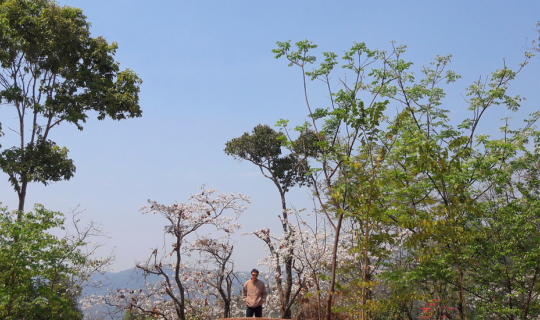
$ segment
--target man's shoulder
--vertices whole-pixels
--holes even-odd
[[[244,284],[244,286],[252,285],[255,286],[265,286],[264,282],[260,280],[257,280],[254,284],[251,280],[247,280]]]

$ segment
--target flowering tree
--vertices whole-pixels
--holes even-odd
[[[214,239],[207,237],[201,237],[196,239],[192,244],[192,249],[188,250],[199,252],[200,256],[194,270],[194,278],[198,284],[203,283],[209,287],[209,292],[215,296],[222,303],[218,307],[222,309],[222,318],[231,318],[231,306],[233,297],[234,279],[238,280],[236,274],[234,273],[235,267],[233,260],[231,258],[234,246],[230,244],[229,236],[230,232],[228,232],[224,239]],[[218,312],[214,312],[216,315]]]
[[[331,269],[330,259],[331,261],[334,234],[332,228],[327,229],[325,220],[315,213],[315,221],[311,223],[306,222],[297,210],[288,210],[287,229],[291,232],[279,236],[273,235],[267,227],[251,233],[265,242],[265,246],[268,251],[268,256],[259,261],[259,265],[265,265],[270,269],[271,275],[265,275],[269,293],[265,308],[266,316],[273,316],[270,311],[281,310],[283,301],[280,283],[275,280],[285,277],[282,273],[283,257],[290,257],[293,274],[291,289],[290,301],[286,308],[292,309],[293,304],[297,305],[296,314],[291,313],[292,317],[304,317],[313,318],[312,314],[321,317],[321,299],[325,297],[325,292],[328,288]],[[353,264],[357,262],[357,254],[351,251],[355,243],[353,231],[348,224],[344,229],[341,243],[338,250],[338,268],[354,267]]]
[[[269,255],[258,264],[267,265],[274,274],[271,287],[276,289],[269,291],[271,296],[267,298],[267,305],[271,305],[271,301],[280,301],[276,308],[265,308],[271,310],[276,309],[280,310],[280,317],[291,318],[291,313],[290,309],[300,291],[305,285],[307,279],[304,265],[298,264],[295,255],[295,250],[298,245],[297,231],[289,220],[282,219],[282,222],[287,226],[288,232],[278,237],[270,233],[269,229],[265,228],[255,231],[253,234],[263,241],[266,245],[269,251]],[[287,280],[284,287],[283,280],[286,277]],[[290,271],[287,270],[287,264],[290,264]],[[285,265],[285,270],[282,269]],[[283,271],[289,271],[284,273]]]
[[[129,310],[131,314],[140,314],[165,319],[186,319],[186,314],[194,315],[212,312],[208,296],[213,294],[223,301],[223,315],[230,315],[233,269],[234,265],[230,259],[233,247],[228,242],[228,236],[241,227],[236,221],[239,214],[246,209],[243,203],[249,203],[249,198],[241,194],[221,194],[213,197],[217,190],[201,187],[202,191],[189,197],[190,202],[165,205],[149,200],[149,205],[142,206],[141,211],[146,214],[159,214],[166,219],[165,234],[172,236],[171,249],[154,249],[148,260],[136,263],[136,268],[142,271],[144,276],[157,275],[161,279],[156,283],[147,283],[144,288],[132,289],[118,289],[105,297],[88,297],[86,305],[99,304],[106,304],[121,310]],[[225,237],[221,239],[200,236],[196,231],[203,232],[207,230],[225,233]],[[201,253],[201,259],[191,264],[183,259],[192,255],[194,251]],[[224,215],[229,211],[233,216]],[[207,267],[203,269],[196,268]]]

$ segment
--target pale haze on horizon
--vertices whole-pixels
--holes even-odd
[[[26,204],[27,211],[37,202],[66,214],[78,205],[85,210],[85,220],[98,220],[109,235],[102,253],[114,250],[116,257],[114,272],[132,268],[135,261],[147,259],[153,248],[162,246],[165,220],[156,216],[140,214],[139,208],[150,199],[166,204],[183,202],[203,184],[224,193],[242,193],[251,197],[251,203],[241,217],[242,231],[234,234],[235,248],[234,259],[238,270],[249,271],[266,255],[262,242],[253,236],[240,235],[267,226],[278,235],[281,226],[277,217],[281,209],[279,194],[272,182],[262,176],[258,168],[247,162],[239,163],[223,152],[226,141],[250,131],[257,124],[273,124],[284,117],[294,125],[307,121],[301,74],[297,68],[289,68],[283,59],[276,60],[271,51],[278,41],[309,39],[320,46],[314,52],[333,51],[340,54],[355,42],[365,42],[368,47],[391,50],[391,40],[408,46],[404,59],[414,62],[416,67],[429,63],[438,55],[453,54],[451,69],[462,75],[462,79],[449,86],[442,108],[451,109],[451,117],[461,121],[466,114],[466,104],[461,96],[472,82],[506,65],[516,69],[523,60],[527,44],[539,34],[533,30],[540,17],[540,1],[292,1],[213,1],[63,0],[59,4],[81,8],[92,25],[91,32],[119,45],[116,57],[122,69],[131,68],[143,79],[139,101],[144,115],[138,119],[97,121],[92,113],[81,133],[73,125],[63,124],[51,132],[51,139],[68,148],[77,168],[72,180],[53,183],[45,187],[35,183],[29,186]],[[519,126],[522,119],[539,108],[540,58],[534,57],[511,85],[511,95],[518,94],[527,98],[513,121]],[[13,146],[17,137],[9,128],[16,115],[13,106],[0,105],[0,115],[5,135],[0,140],[3,149]],[[17,206],[17,197],[5,174],[0,176],[0,202],[14,210]],[[311,209],[310,190],[294,188],[288,196],[289,206]],[[316,107],[328,107],[328,94],[319,83],[309,83],[309,97]],[[501,107],[500,113],[486,121],[482,132],[495,133],[502,124],[499,119],[513,115]],[[336,78],[346,72],[340,69],[335,74]],[[400,106],[391,103],[389,109],[394,110]]]

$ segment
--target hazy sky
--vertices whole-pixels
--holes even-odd
[[[523,58],[527,41],[539,35],[532,30],[540,16],[540,1],[461,0],[447,1],[292,1],[211,1],[65,0],[58,3],[83,9],[92,25],[91,33],[119,43],[116,57],[122,68],[132,68],[144,81],[140,94],[143,117],[119,122],[90,120],[82,132],[66,124],[54,129],[50,137],[62,146],[66,145],[78,169],[71,181],[54,183],[46,187],[34,184],[29,187],[26,209],[39,202],[50,209],[66,212],[79,205],[86,210],[86,218],[101,222],[110,236],[106,249],[116,251],[115,272],[133,267],[135,260],[147,259],[152,247],[162,245],[164,220],[157,216],[143,216],[138,210],[149,198],[167,204],[182,202],[202,184],[227,192],[240,192],[251,196],[252,203],[242,217],[243,232],[253,231],[266,225],[278,233],[279,195],[271,182],[261,176],[257,168],[247,162],[239,163],[223,153],[225,142],[244,133],[260,123],[273,124],[281,118],[288,118],[294,125],[303,122],[307,114],[299,69],[287,67],[286,61],[274,59],[271,51],[277,41],[309,39],[318,44],[320,50],[341,53],[355,42],[365,42],[369,47],[390,50],[390,40],[409,46],[405,57],[419,67],[432,61],[436,55],[452,53],[454,57],[450,68],[464,77],[450,87],[444,105],[458,119],[465,115],[466,105],[460,95],[471,82],[503,66],[504,57],[508,66],[515,67]],[[516,118],[521,118],[539,108],[540,59],[534,57],[512,86],[512,93],[528,97]],[[250,270],[265,254],[261,241],[252,236],[241,236],[237,234],[235,260],[240,270]],[[13,145],[15,136],[7,127],[16,115],[13,108],[5,105],[0,107],[0,115],[6,135],[0,143],[5,148]],[[0,175],[0,201],[12,209],[16,208],[17,198],[4,173]],[[316,106],[327,107],[327,94],[319,84],[310,85],[310,97]],[[300,208],[309,206],[308,189],[292,191],[288,203]],[[492,116],[483,128],[488,133],[501,126],[498,120],[509,114],[502,109],[500,113]]]

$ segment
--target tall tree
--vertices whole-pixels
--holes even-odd
[[[246,160],[258,166],[263,176],[271,180],[277,188],[280,195],[284,221],[282,223],[285,233],[287,230],[287,223],[285,222],[288,218],[286,198],[286,194],[290,189],[296,185],[306,185],[309,181],[306,168],[307,162],[300,154],[292,152],[286,155],[282,155],[282,146],[287,137],[284,134],[276,131],[267,125],[258,125],[252,130],[252,134],[244,133],[241,137],[232,139],[226,143],[225,153],[233,157],[238,160]]]
[[[472,226],[478,215],[480,197],[493,187],[494,183],[485,181],[485,176],[499,167],[504,167],[508,152],[519,150],[519,139],[512,142],[495,142],[496,149],[489,149],[477,135],[476,129],[486,111],[500,104],[513,111],[519,110],[521,98],[507,94],[508,85],[531,56],[529,53],[517,72],[505,66],[493,73],[490,82],[478,81],[469,87],[469,108],[472,112],[472,117],[463,121],[457,129],[449,124],[448,111],[439,107],[445,94],[440,85],[442,81],[449,83],[459,78],[454,72],[445,70],[451,56],[437,56],[432,64],[421,68],[421,77],[415,76],[411,70],[412,63],[402,58],[406,46],[394,46],[390,52],[369,49],[362,43],[355,43],[344,55],[344,67],[355,75],[338,80],[342,88],[337,92],[331,90],[330,73],[337,64],[337,55],[331,52],[323,53],[325,59],[318,68],[307,72],[306,67],[317,60],[310,51],[318,47],[307,40],[296,42],[296,50],[291,49],[291,42],[278,42],[278,48],[273,50],[277,58],[283,57],[301,69],[307,106],[320,151],[316,156],[320,167],[312,174],[314,191],[335,231],[332,278],[327,298],[327,320],[331,317],[336,267],[336,255],[343,218],[360,219],[362,228],[358,239],[363,248],[364,268],[370,267],[369,252],[373,240],[380,235],[379,226],[393,224],[397,227],[392,236],[409,229],[412,233],[407,239],[407,249],[413,258],[426,262],[425,268],[418,268],[417,279],[433,279],[443,283],[457,293],[455,297],[459,319],[470,319],[468,281],[469,246],[477,231]],[[306,85],[308,78],[323,81],[329,89],[330,105],[327,109],[312,109]],[[372,319],[369,310],[368,269],[364,269],[362,289],[362,319]],[[382,113],[391,102],[398,103],[402,108],[396,117],[384,125]],[[442,277],[432,260],[435,252],[445,252],[444,268],[447,272]],[[491,156],[502,161],[484,168]],[[539,118],[536,113],[529,121],[528,128]],[[384,240],[380,244],[389,245],[392,241]],[[362,94],[369,98],[361,99]]]
[[[266,125],[257,125],[250,134],[246,132],[241,137],[232,139],[226,143],[225,153],[232,156],[238,160],[245,160],[257,165],[263,175],[274,183],[280,195],[283,216],[281,222],[286,241],[291,238],[292,231],[289,227],[286,193],[296,185],[302,186],[308,184],[310,180],[308,176],[309,166],[305,156],[300,153],[292,152],[282,156],[282,147],[287,138],[284,133],[278,132]],[[287,319],[291,317],[291,307],[298,292],[293,292],[293,260],[294,254],[292,246],[287,245],[288,250],[284,255],[281,250],[277,250],[272,242],[268,232],[258,232],[254,233],[267,244],[271,254],[277,263],[275,264],[276,272],[276,283],[280,298],[280,317]],[[297,145],[301,143],[302,139],[298,139]],[[283,285],[282,275],[285,280]],[[281,269],[284,264],[284,270]]]
[[[305,69],[316,61],[316,57],[312,55],[310,51],[318,47],[307,39],[295,43],[296,50],[292,49],[290,41],[284,42],[277,42],[278,48],[272,50],[276,58],[284,57],[290,62],[288,66],[298,66],[301,70],[306,104],[311,120],[312,134],[311,144],[306,145],[306,152],[315,146],[319,151],[311,154],[318,161],[319,165],[316,169],[311,170],[312,185],[320,206],[334,230],[334,243],[331,263],[332,267],[329,290],[326,297],[326,319],[332,319],[332,301],[335,289],[339,240],[344,218],[355,214],[350,210],[347,198],[347,190],[338,190],[343,187],[342,169],[350,162],[350,158],[354,155],[359,143],[371,143],[371,137],[377,132],[383,118],[382,114],[389,101],[380,99],[384,96],[383,88],[390,80],[390,76],[382,71],[382,76],[371,84],[367,83],[366,67],[378,60],[387,61],[389,58],[386,53],[368,49],[364,43],[356,43],[342,56],[346,63],[342,66],[353,72],[352,83],[347,83],[347,79],[340,80],[343,88],[336,92],[332,91],[330,74],[337,64],[337,55],[332,52],[324,52],[324,61],[320,64],[320,68],[309,71]],[[307,89],[307,82],[309,78],[313,80],[320,80],[327,86],[330,97],[330,106],[325,109],[315,109],[311,106]],[[359,92],[365,89],[371,89],[373,96],[366,104],[359,96]],[[376,151],[370,154],[375,155]]]
[[[1,0],[0,8],[0,102],[13,107],[17,114],[19,143],[0,154],[0,167],[7,175],[19,199],[18,210],[23,213],[28,183],[39,182],[45,185],[52,181],[68,180],[74,175],[75,167],[72,160],[67,157],[68,149],[57,145],[50,137],[50,130],[64,122],[73,123],[80,131],[92,111],[96,112],[99,121],[107,117],[116,120],[142,116],[138,96],[141,79],[131,70],[120,71],[119,65],[113,58],[118,45],[114,42],[110,45],[103,37],[91,37],[89,30],[90,26],[81,10],[73,7],[61,7],[52,0]]]

